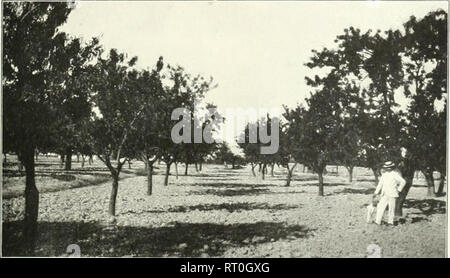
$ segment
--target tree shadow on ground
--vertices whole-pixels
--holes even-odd
[[[258,244],[284,239],[293,240],[310,236],[313,231],[302,225],[286,225],[285,223],[267,222],[228,224],[228,225],[208,223],[181,223],[177,222],[171,223],[167,226],[151,228],[147,227],[113,226],[103,226],[96,223],[68,222],[39,222],[39,235],[35,256],[63,256],[70,243],[79,245],[82,256],[107,256],[111,257],[124,256],[139,256],[154,257],[171,256],[182,257],[221,256],[228,249],[234,247],[240,247]],[[20,221],[4,224],[3,256],[22,256],[18,248],[20,240],[19,232],[21,225]]]
[[[75,169],[71,170],[57,169],[44,169],[46,170],[39,169],[35,171],[35,176],[38,177],[52,176],[52,177],[56,176],[65,175],[88,175],[99,176],[110,175],[109,170],[105,168],[105,169],[98,168],[96,169]],[[25,171],[14,170],[10,169],[3,169],[3,176],[12,177],[23,177],[26,175]]]
[[[220,173],[215,173],[207,174],[197,173],[195,174],[189,174],[186,176],[193,177],[200,177],[217,178],[235,177],[236,177],[236,173],[226,173],[228,174]],[[184,173],[183,173],[178,176],[185,176]]]
[[[208,180],[211,181],[222,181],[220,182],[232,181],[243,180],[239,178],[227,177],[208,177]]]
[[[240,196],[253,195],[257,195],[262,193],[269,192],[269,189],[265,188],[237,188],[235,189],[208,189],[190,192],[190,194],[201,195],[213,195],[225,197],[232,196]]]
[[[324,181],[324,187],[328,187],[343,186],[348,186],[348,183],[325,183]],[[316,183],[310,183],[302,184],[299,186],[311,186],[318,187],[318,182]]]
[[[49,184],[51,185],[46,184],[44,187],[40,187],[39,190],[40,193],[46,193],[64,191],[73,189],[100,185],[104,183],[112,181],[109,175],[96,175],[94,179],[82,179],[76,180],[76,177],[72,175],[58,175],[58,177],[49,176],[63,182],[69,182],[67,183],[61,183]],[[23,188],[16,188],[2,192],[2,199],[8,199],[23,196]],[[120,180],[121,181],[127,178],[125,177],[121,177]],[[37,185],[40,186],[39,182]]]
[[[374,188],[359,189],[349,188],[344,188],[343,190],[334,192],[334,194],[369,194],[373,194],[375,190]]]
[[[276,195],[283,194],[297,194],[306,193],[306,191],[302,190],[298,191],[292,190],[294,191],[288,191],[282,192],[284,191],[272,192],[272,191],[261,193],[262,194]],[[289,187],[284,187],[287,188],[291,188]]]
[[[191,184],[188,185],[190,186],[203,187],[225,188],[240,188],[244,187],[249,188],[247,187],[254,188],[259,187],[278,186],[275,184],[262,184],[242,183],[218,182],[200,183],[195,182]]]
[[[446,202],[441,200],[431,199],[406,199],[404,203],[404,208],[411,208],[418,209],[422,215],[429,216],[435,214],[445,214],[446,212]]]
[[[373,177],[362,176],[361,178],[361,176],[357,176],[355,179],[359,182],[375,182],[375,178]]]
[[[301,207],[297,205],[291,205],[281,204],[271,205],[267,203],[256,203],[242,202],[240,203],[232,203],[210,204],[204,204],[189,206],[179,206],[171,207],[166,210],[149,210],[136,212],[132,211],[125,212],[119,214],[123,215],[130,214],[137,215],[135,214],[154,213],[183,213],[193,211],[203,211],[222,210],[226,210],[231,213],[234,212],[238,212],[246,210],[268,210],[269,212],[273,212],[279,210],[286,210],[293,209]]]
[[[291,180],[292,181],[318,181],[318,177],[316,176],[293,176]]]
[[[291,178],[291,182],[300,181],[318,181],[318,178],[314,176],[295,176],[295,175]],[[268,178],[271,180],[278,180],[286,182],[287,178],[287,176],[285,175],[276,175],[275,177],[271,177],[269,174]]]

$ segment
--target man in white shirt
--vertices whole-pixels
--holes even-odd
[[[400,193],[403,189],[406,183],[399,172],[394,171],[395,165],[393,162],[388,161],[383,165],[382,170],[384,170],[374,194],[374,195],[381,194],[381,197],[377,207],[377,210],[375,223],[380,225],[386,207],[388,207],[388,224],[394,225],[395,210],[397,199]]]

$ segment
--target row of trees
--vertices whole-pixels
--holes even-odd
[[[215,86],[212,79],[189,75],[182,67],[164,66],[162,56],[153,70],[141,70],[136,67],[137,57],[130,57],[114,49],[105,51],[96,37],[87,42],[58,31],[72,10],[64,3],[9,2],[4,4],[3,109],[3,153],[12,152],[17,154],[26,171],[24,234],[25,252],[30,253],[34,249],[39,205],[39,194],[35,182],[35,151],[58,153],[65,156],[66,168],[70,169],[71,157],[74,152],[89,156],[96,155],[109,170],[113,179],[108,213],[114,217],[120,176],[124,164],[132,159],[139,159],[145,163],[148,177],[147,194],[152,194],[152,177],[155,162],[160,159],[166,163],[166,186],[172,164],[184,163],[186,175],[190,164],[200,164],[214,152],[217,158],[232,164],[240,164],[240,158],[225,145],[174,143],[171,137],[173,122],[171,115],[175,108],[185,107],[194,118],[195,105]],[[261,155],[260,148],[263,144],[240,144],[254,174],[255,165],[261,165],[263,177],[268,166],[281,165],[288,169],[288,186],[296,163],[302,163],[315,171],[319,177],[319,194],[323,196],[323,171],[329,163],[345,165],[350,173],[355,165],[372,168],[377,177],[380,162],[388,159],[398,162],[408,183],[400,198],[398,213],[412,183],[414,171],[422,170],[430,186],[430,194],[434,194],[433,170],[445,175],[446,99],[446,77],[447,61],[446,28],[447,14],[436,10],[420,20],[412,18],[404,25],[404,29],[363,33],[351,27],[336,39],[337,48],[313,51],[313,56],[307,67],[327,72],[306,80],[315,91],[307,100],[306,105],[291,109],[286,107],[280,127],[279,149],[278,153]],[[410,103],[406,111],[399,110],[393,95],[401,89]],[[250,125],[255,124],[257,130],[272,123],[276,118],[249,124],[242,136],[249,137]],[[191,129],[205,129],[208,121],[191,121]],[[445,103],[443,111],[435,108],[438,101]]]
[[[313,55],[306,65],[313,71],[321,72],[312,78],[306,76],[306,81],[314,90],[304,104],[293,108],[284,107],[280,129],[280,149],[275,155],[260,155],[260,144],[240,143],[247,161],[252,165],[252,173],[257,164],[263,164],[263,178],[266,165],[280,164],[287,168],[287,185],[289,185],[295,163],[302,163],[319,175],[319,195],[323,196],[323,174],[327,164],[342,165],[348,169],[350,182],[355,165],[372,169],[377,181],[381,164],[388,160],[396,162],[407,182],[406,186],[400,197],[396,211],[397,215],[403,214],[401,208],[411,186],[415,171],[421,171],[425,177],[428,185],[428,195],[442,194],[446,172],[446,121],[447,99],[446,83],[447,71],[447,13],[438,9],[419,20],[412,16],[404,25],[402,30],[372,31],[363,32],[352,27],[344,30],[344,34],[337,36],[334,49],[325,48],[319,51],[313,50]],[[256,130],[274,120],[269,117],[248,125],[242,135],[248,140],[250,130]],[[439,187],[436,193],[433,174],[437,170],[441,175]],[[408,103],[406,109],[399,109],[399,99]]]
[[[214,87],[212,78],[190,75],[180,66],[165,66],[161,56],[153,70],[141,70],[136,67],[137,57],[131,57],[114,49],[105,51],[96,37],[87,42],[57,30],[64,24],[72,8],[65,3],[10,2],[4,4],[4,41],[3,78],[4,106],[3,153],[15,152],[26,171],[24,234],[24,252],[31,253],[35,244],[39,203],[39,194],[35,181],[35,152],[58,153],[65,157],[66,169],[70,171],[72,154],[77,153],[88,156],[96,155],[109,169],[112,179],[112,186],[108,214],[115,216],[120,174],[125,163],[133,158],[145,162],[148,178],[147,194],[152,195],[152,179],[154,164],[157,160],[163,160],[166,165],[165,185],[167,185],[171,164],[182,162],[186,164],[185,173],[187,174],[189,164],[203,162],[206,157],[219,149],[217,144],[175,144],[171,138],[171,130],[174,122],[171,118],[173,109],[182,107],[188,109],[194,118],[195,105],[201,101],[206,93]],[[197,124],[202,131],[209,121],[192,121],[192,125]]]

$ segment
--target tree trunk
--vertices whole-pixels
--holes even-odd
[[[65,155],[63,154],[61,155],[60,156],[60,167],[63,168],[64,166],[65,159]]]
[[[432,197],[436,197],[434,181],[433,175],[433,171],[423,171],[422,173],[424,174],[427,184],[427,196]]]
[[[260,162],[258,165],[258,172],[261,172],[262,165]]]
[[[38,161],[39,153],[38,151],[35,151],[35,161]]]
[[[378,185],[379,179],[379,174],[378,169],[374,168],[372,168],[372,169],[375,179],[376,186]]]
[[[274,177],[274,168],[275,164],[273,162],[271,165],[271,177]]]
[[[437,194],[438,196],[442,196],[443,194],[445,182],[445,172],[443,175],[441,171],[440,176],[440,180],[438,189]]]
[[[34,250],[37,237],[37,223],[39,207],[39,192],[36,186],[35,181],[34,149],[30,148],[21,156],[21,160],[25,167],[26,175],[25,198],[25,212],[23,230],[23,241],[25,254],[30,256],[34,254]]]
[[[198,174],[199,170],[197,162],[193,163],[195,164],[195,169]]]
[[[262,169],[261,173],[262,171],[262,180],[266,179],[265,178],[265,176],[266,164],[263,164]]]
[[[323,171],[318,171],[319,183],[319,196],[324,196],[324,190],[323,175]]]
[[[408,193],[411,187],[412,187],[415,169],[413,169],[412,164],[408,166],[410,167],[404,167],[402,170],[402,175],[406,182],[405,186],[401,192],[400,191],[399,196],[396,203],[395,214],[397,216],[402,216],[403,214],[402,209]]]
[[[72,156],[72,149],[70,148],[69,147],[66,151],[65,169],[67,172],[67,170],[71,170]]]
[[[151,163],[147,161],[148,162],[145,162],[147,170],[147,195],[152,195],[152,185],[153,185],[152,181],[153,169],[153,163]]]
[[[175,169],[176,179],[178,179],[178,162],[173,163],[175,164]]]
[[[186,163],[185,164],[185,171],[184,175],[187,176],[188,174],[188,165],[190,164]]]
[[[399,194],[399,196],[396,203],[395,215],[398,216],[403,216],[403,212],[402,211],[403,205],[406,199],[406,197],[412,185],[412,178],[405,178],[406,183],[404,189]]]
[[[109,205],[109,215],[111,216],[115,216],[116,208],[116,201],[118,190],[119,181],[119,177],[118,174],[114,175],[113,173],[112,176],[113,180],[112,187]]]
[[[170,172],[171,163],[167,162],[166,163],[166,170],[164,184],[166,187],[168,184],[168,180]]]
[[[81,167],[84,168],[85,162],[85,157],[83,154],[82,157]]]
[[[201,173],[202,169],[202,162],[200,162],[199,165],[199,170]]]
[[[254,177],[256,177],[255,168],[257,165],[255,164],[251,164],[251,170]]]
[[[93,162],[93,156],[91,155],[90,154],[88,162],[90,166]]]
[[[348,171],[348,175],[349,183],[352,183],[353,179],[353,172],[354,166],[348,166],[346,167]]]
[[[80,154],[78,152],[76,155],[77,159],[77,163],[81,162],[79,160]]]
[[[306,167],[303,163],[303,166],[302,173],[305,173],[306,169]]]
[[[289,167],[287,167],[288,171],[286,186],[288,186],[286,187],[290,186],[290,184],[292,176],[293,169],[289,169]]]
[[[6,164],[7,162],[7,155],[5,152],[3,155],[3,163]]]

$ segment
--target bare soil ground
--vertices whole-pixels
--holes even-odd
[[[339,173],[333,173],[334,167],[329,167],[329,173],[325,178],[325,197],[318,197],[317,175],[302,172],[301,167],[297,168],[290,187],[285,187],[285,169],[275,167],[275,177],[268,175],[265,181],[252,176],[249,168],[233,170],[222,165],[204,165],[202,172],[198,173],[190,167],[189,176],[170,176],[168,187],[163,185],[165,164],[161,164],[154,177],[153,196],[146,196],[146,178],[143,174],[143,164],[135,161],[131,169],[126,169],[119,185],[116,224],[110,224],[107,210],[111,185],[106,169],[98,162],[82,170],[76,161],[72,171],[61,171],[57,159],[43,158],[39,166],[37,182],[40,192],[38,256],[66,256],[66,247],[71,244],[79,244],[82,256],[210,257],[366,257],[369,244],[377,244],[381,249],[382,257],[445,257],[446,217],[446,197],[432,198],[427,197],[423,179],[417,179],[408,196],[404,211],[405,217],[398,226],[390,227],[365,223],[367,205],[376,186],[370,172],[361,168],[356,169],[353,184],[347,181],[347,173],[343,167],[339,167]],[[3,256],[16,256],[20,237],[20,231],[24,202],[22,197],[24,177],[14,172],[15,164],[8,164],[3,176]],[[179,172],[184,172],[181,166]]]

